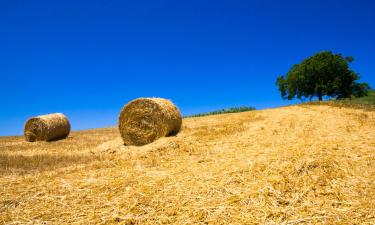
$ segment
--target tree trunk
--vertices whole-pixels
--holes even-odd
[[[322,95],[320,93],[318,96],[319,101],[322,101]]]

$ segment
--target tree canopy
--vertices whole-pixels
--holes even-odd
[[[354,60],[353,57],[344,57],[340,54],[334,54],[329,51],[323,51],[312,56],[304,60],[299,64],[293,65],[292,67],[285,76],[279,76],[276,81],[277,84],[282,97],[289,100],[294,98],[303,99],[310,99],[317,97],[320,101],[325,96],[337,99],[366,96],[370,87],[367,83],[361,83],[355,82],[360,78],[358,73],[355,72],[349,68],[349,64]]]

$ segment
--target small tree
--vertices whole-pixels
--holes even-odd
[[[353,61],[353,57],[343,57],[339,54],[334,54],[328,50],[317,54],[302,61],[302,63],[294,65],[285,76],[279,76],[276,81],[277,84],[283,98],[290,100],[296,97],[301,99],[317,97],[320,101],[325,96],[332,97],[337,99],[366,96],[370,87],[367,83],[358,83],[354,81],[359,80],[359,75],[349,68],[349,63]]]

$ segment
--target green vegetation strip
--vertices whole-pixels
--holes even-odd
[[[252,111],[256,109],[253,107],[248,107],[244,106],[242,107],[233,107],[231,108],[218,110],[210,112],[197,114],[192,115],[188,116],[183,117],[185,118],[194,117],[199,117],[213,115],[221,114],[232,113],[243,112],[248,111]]]
[[[375,90],[370,90],[367,96],[363,97],[347,99],[336,100],[322,101],[321,102],[317,101],[309,102],[304,104],[317,105],[327,105],[341,107],[359,108],[362,109],[374,111],[375,109]]]
[[[375,90],[370,90],[368,93],[368,95],[364,97],[348,99],[341,100],[341,101],[355,103],[362,104],[366,104],[375,105]]]

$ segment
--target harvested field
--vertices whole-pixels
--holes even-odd
[[[163,223],[186,224],[206,223],[215,224],[375,224],[375,112],[358,109],[333,107],[325,105],[302,105],[273,109],[184,119],[181,131],[175,136],[161,138],[150,144],[142,146],[124,146],[117,128],[98,129],[71,133],[67,139],[55,142],[25,142],[23,137],[0,137],[0,221],[6,224],[30,223],[125,224],[158,224]]]

